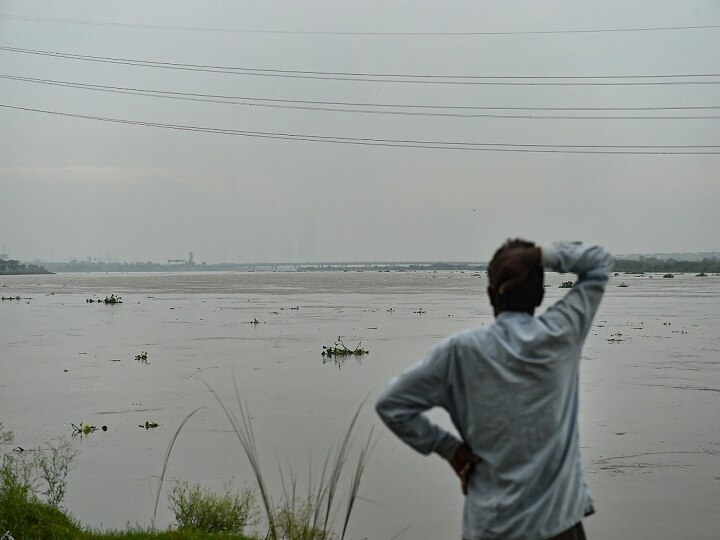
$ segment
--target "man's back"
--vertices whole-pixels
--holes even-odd
[[[601,248],[589,248],[576,244],[556,244],[543,251],[543,262],[555,270],[577,272],[580,278],[571,291],[539,317],[515,311],[503,311],[491,325],[467,330],[448,338],[432,350],[422,362],[392,382],[378,402],[378,412],[391,429],[417,450],[424,453],[434,451],[450,460],[460,444],[456,438],[428,421],[421,413],[436,405],[448,411],[463,441],[481,460],[469,478],[463,523],[463,538],[548,538],[566,529],[593,511],[592,502],[583,479],[578,447],[577,419],[578,401],[578,373],[581,348],[603,293],[609,273],[609,257]]]

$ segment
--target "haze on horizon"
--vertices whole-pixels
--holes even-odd
[[[486,260],[505,238],[519,236],[543,243],[560,238],[604,244],[613,253],[697,252],[720,251],[720,4],[711,1],[581,2],[334,2],[136,1],[111,4],[87,1],[0,1],[0,238],[14,259],[163,261],[194,254],[195,261],[219,262],[369,260]],[[172,93],[177,99],[147,96],[119,88]],[[462,141],[497,146],[448,150]],[[77,115],[147,123],[141,125],[86,119]],[[670,155],[646,154],[652,145],[656,152],[708,152]],[[191,130],[153,127],[146,124],[192,126]],[[152,66],[106,59],[162,62]],[[63,116],[20,109],[50,110]],[[332,136],[334,142],[307,140]]]

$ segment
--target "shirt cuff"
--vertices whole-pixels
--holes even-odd
[[[543,267],[554,269],[559,263],[559,250],[555,244],[549,244],[541,248],[542,259],[542,263]]]
[[[442,457],[449,461],[453,458],[458,447],[462,444],[460,440],[448,433],[445,433],[434,449],[434,451]]]

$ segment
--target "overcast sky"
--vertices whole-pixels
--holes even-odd
[[[158,261],[194,254],[197,262],[372,260],[487,260],[504,238],[520,236],[543,243],[557,239],[578,239],[605,245],[615,253],[720,250],[720,154],[654,155],[596,153],[604,150],[646,152],[640,147],[668,146],[650,151],[720,152],[720,119],[720,95],[720,63],[720,28],[639,29],[720,25],[720,3],[714,1],[382,2],[270,2],[211,1],[41,2],[0,0],[0,90],[0,105],[94,117],[228,130],[223,134],[123,124],[0,107],[0,242],[15,259]],[[214,103],[107,92],[13,79],[7,76],[167,92],[275,100]],[[247,131],[338,138],[339,143],[242,136]],[[557,116],[702,116],[706,119],[562,119]],[[90,61],[87,56],[159,62],[155,67]],[[187,65],[278,71],[198,70]],[[576,109],[659,107],[650,111]],[[449,149],[457,142],[497,145]],[[301,79],[296,72],[319,72]],[[706,75],[682,78],[657,75]],[[46,52],[41,55],[6,48]]]

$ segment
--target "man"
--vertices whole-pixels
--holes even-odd
[[[447,460],[459,477],[465,498],[462,539],[583,540],[582,518],[594,512],[593,503],[583,478],[578,441],[578,380],[580,352],[610,276],[611,256],[600,247],[558,242],[541,249],[524,240],[509,240],[496,252],[488,268],[489,285],[487,290],[496,318],[492,324],[463,331],[441,342],[418,364],[391,382],[376,404],[377,412],[391,430],[414,449],[424,454],[435,452]],[[543,266],[555,271],[576,273],[579,279],[568,293],[538,317],[533,316],[543,297]],[[430,422],[423,413],[436,405],[447,410],[462,440]]]

